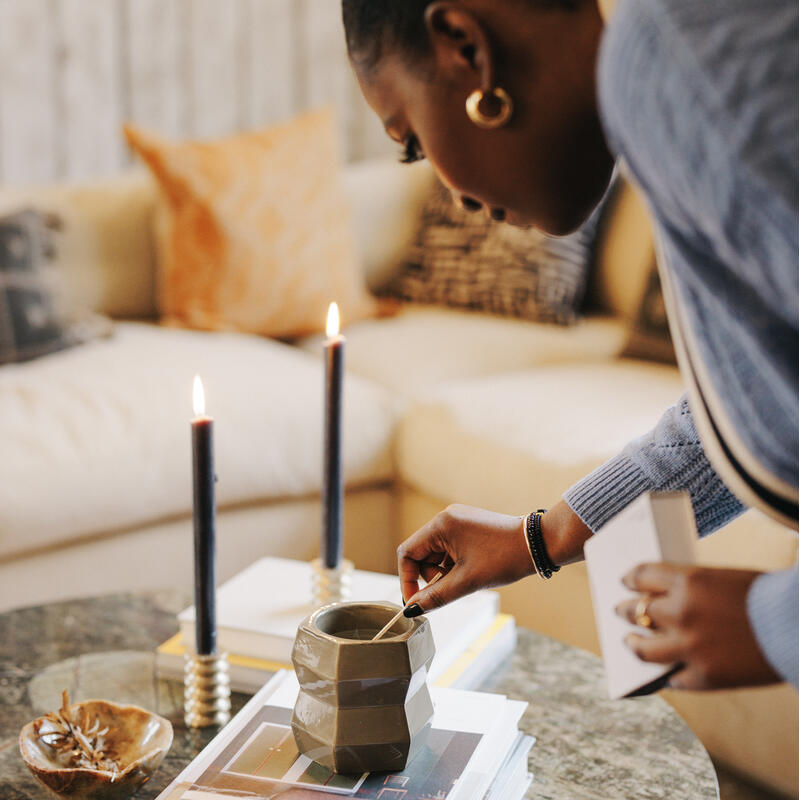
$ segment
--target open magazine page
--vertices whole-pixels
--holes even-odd
[[[291,714],[299,689],[294,673],[281,672],[276,675],[161,795],[159,800],[211,800],[241,796],[287,800],[318,800],[347,797],[372,800],[387,796],[387,790],[402,790],[403,800],[422,800],[426,798],[467,798],[483,796],[472,792],[491,779],[486,777],[492,763],[497,767],[513,744],[524,704],[510,704],[503,696],[453,690],[432,690],[435,711],[433,724],[425,745],[404,771],[353,776],[338,775],[297,752],[290,726]]]
[[[186,791],[191,788],[195,780],[219,755],[230,739],[237,736],[245,725],[247,720],[262,707],[282,682],[287,672],[278,670],[270,679],[246,704],[222,730],[159,796],[157,800],[171,800],[184,797]]]

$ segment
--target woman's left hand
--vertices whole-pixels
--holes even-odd
[[[637,625],[636,614],[646,608],[645,622],[649,616],[651,635],[628,634],[626,643],[642,661],[660,663],[679,663],[684,667],[670,678],[669,688],[701,690],[772,683],[781,680],[762,654],[751,628],[747,612],[747,595],[751,584],[760,573],[746,570],[709,568],[661,563],[642,564],[627,574],[622,582],[631,590],[640,593],[640,597],[627,600],[617,607],[617,613]],[[650,598],[645,605],[639,602],[642,595]]]

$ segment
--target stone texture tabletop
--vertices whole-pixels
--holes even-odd
[[[602,664],[595,656],[522,629],[514,656],[483,688],[530,702],[520,727],[537,738],[528,762],[535,779],[526,797],[547,800],[712,800],[718,797],[715,773],[706,751],[676,713],[658,696],[619,701],[606,700]],[[173,592],[115,596],[65,602],[0,614],[0,799],[5,800],[44,800],[52,797],[31,775],[18,754],[17,735],[24,723],[59,706],[61,690],[68,689],[72,701],[98,697],[140,705],[169,718],[175,729],[174,745],[153,779],[135,794],[137,800],[155,797],[213,736],[214,730],[191,731],[182,724],[182,685],[155,679],[154,648],[177,631],[175,614],[186,605],[186,598]],[[239,710],[248,697],[234,694],[234,712]]]

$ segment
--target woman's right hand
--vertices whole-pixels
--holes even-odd
[[[464,505],[451,505],[438,514],[398,548],[398,569],[404,598],[408,606],[405,616],[415,616],[446,604],[476,590],[509,584],[535,573],[523,528],[523,517],[511,516]],[[562,499],[542,518],[542,532],[549,557],[559,566],[582,559],[583,544],[592,533]],[[430,582],[438,571],[444,574],[439,581],[420,590],[417,581],[421,577]]]
[[[532,574],[534,570],[523,530],[523,517],[506,515],[464,505],[452,505],[439,513],[398,548],[398,568],[404,598],[408,605],[405,616],[415,616],[441,606],[478,589],[508,584]],[[440,571],[444,574],[437,582],[420,590],[418,580],[420,576],[429,582]]]

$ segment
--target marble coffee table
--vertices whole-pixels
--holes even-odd
[[[657,696],[612,702],[605,698],[601,660],[590,654],[521,628],[514,657],[481,688],[530,702],[520,727],[538,738],[530,754],[530,768],[536,777],[527,797],[548,800],[714,800],[718,798],[717,781],[711,761],[701,744],[667,703]],[[32,777],[19,756],[16,735],[25,722],[59,705],[61,689],[68,689],[73,700],[101,697],[123,703],[134,702],[170,718],[176,730],[173,747],[155,777],[134,796],[139,800],[154,798],[212,737],[213,731],[188,731],[182,722],[182,686],[155,678],[153,649],[176,631],[175,614],[186,605],[186,597],[176,593],[118,595],[57,603],[0,614],[0,799],[5,800],[37,800],[52,797]],[[248,697],[234,695],[234,711],[240,709]]]

